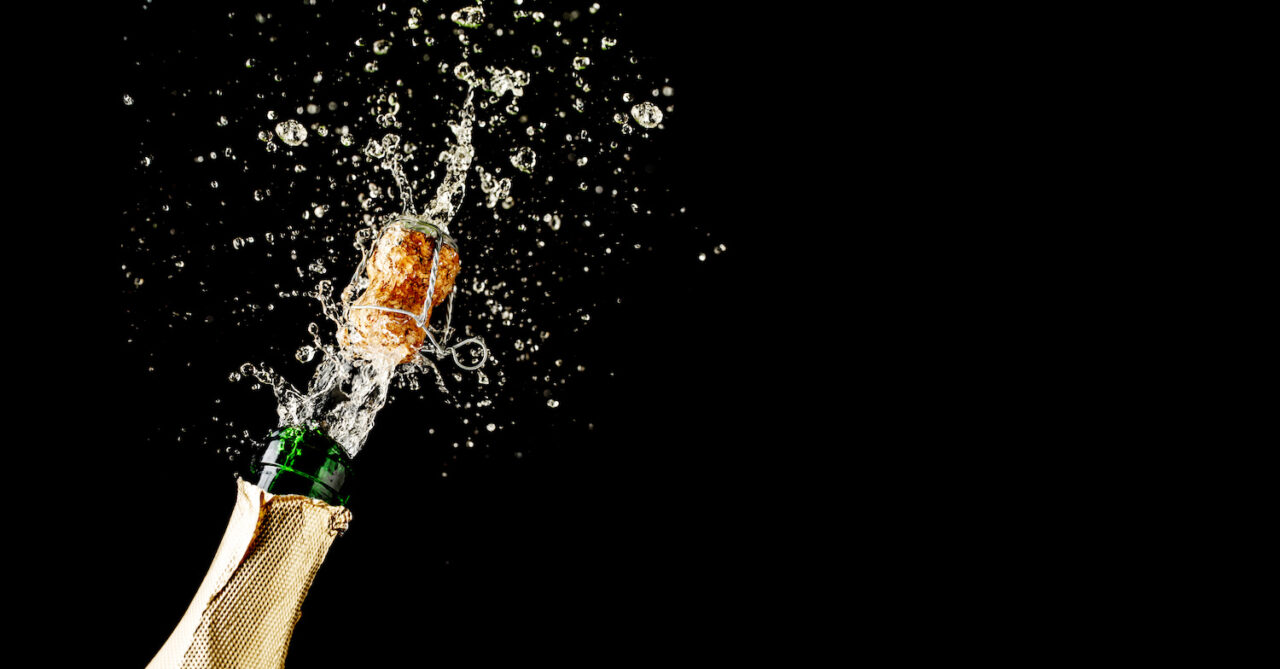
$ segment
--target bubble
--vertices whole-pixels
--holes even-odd
[[[616,39],[609,37],[603,37],[601,41],[601,48],[606,51],[616,45],[617,41]]]
[[[290,119],[279,123],[275,127],[275,132],[285,144],[292,146],[297,146],[303,143],[307,136],[307,131],[303,125],[296,120]]]
[[[471,28],[477,28],[483,23],[484,17],[484,10],[479,6],[472,6],[463,8],[451,14],[451,20],[456,24],[462,27]]]
[[[531,173],[536,163],[536,153],[530,148],[526,147],[522,147],[512,154],[510,160],[511,164],[518,169],[527,173]]]
[[[654,128],[662,121],[663,115],[660,109],[655,105],[649,102],[643,102],[632,107],[631,112],[632,117],[642,126],[646,128]]]
[[[134,103],[134,99],[130,95],[126,94],[123,97],[123,104],[127,106],[132,106]]]
[[[455,66],[453,70],[455,77],[471,85],[475,85],[480,84],[473,69],[468,63],[464,61]]]
[[[315,357],[316,350],[313,346],[305,345],[297,349],[295,356],[300,362],[309,362]]]
[[[515,98],[523,96],[523,88],[529,84],[530,76],[522,70],[514,70],[509,67],[496,68],[488,66],[487,70],[490,74],[487,90],[492,91],[496,97],[501,97],[509,90]]]
[[[378,40],[374,42],[372,49],[376,55],[386,55],[389,51],[393,43],[388,40]]]
[[[587,68],[591,63],[589,58],[585,56],[578,56],[573,59],[573,65],[574,69],[579,70],[583,70]]]

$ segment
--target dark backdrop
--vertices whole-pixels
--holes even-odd
[[[563,390],[561,414],[529,409],[500,448],[455,459],[448,445],[397,450],[397,436],[420,440],[419,401],[392,402],[357,460],[362,482],[350,531],[334,544],[303,609],[290,652],[290,666],[368,665],[406,655],[445,665],[488,659],[659,659],[740,619],[764,594],[769,569],[758,559],[780,540],[767,529],[790,469],[782,423],[798,420],[780,399],[792,391],[780,370],[810,352],[788,341],[786,305],[778,300],[795,278],[798,262],[780,234],[786,227],[776,176],[789,168],[774,147],[799,119],[778,112],[792,102],[778,97],[789,55],[771,50],[745,18],[672,2],[645,2],[626,9],[621,36],[677,86],[677,108],[651,148],[652,183],[667,183],[692,232],[654,241],[652,250],[615,269],[586,299],[621,298],[592,312],[592,321],[571,343],[590,371]],[[46,304],[33,310],[42,326],[40,339],[59,353],[33,361],[33,396],[59,399],[32,403],[42,422],[58,430],[59,456],[78,463],[67,475],[88,498],[62,501],[98,544],[76,541],[78,559],[55,558],[75,585],[56,606],[90,606],[108,640],[103,650],[122,666],[145,665],[176,624],[208,567],[232,508],[235,466],[207,436],[223,434],[189,421],[213,395],[269,414],[274,404],[241,388],[207,391],[201,384],[227,384],[225,361],[265,359],[245,333],[194,328],[132,344],[118,254],[120,214],[129,204],[139,131],[154,143],[164,136],[126,123],[119,98],[137,76],[129,50],[100,36],[84,54],[86,86],[106,88],[97,99],[62,108],[89,141],[74,142],[85,182],[50,200],[61,250],[75,260],[43,275]],[[154,41],[154,51],[218,49],[200,27],[213,10],[163,8],[164,19],[134,31]],[[153,18],[132,7],[104,17],[103,34]],[[729,250],[702,263],[696,256],[722,242]],[[79,305],[80,318],[67,319],[60,300]],[[777,465],[764,473],[756,466],[764,455]],[[33,228],[35,242],[46,241],[45,228]]]

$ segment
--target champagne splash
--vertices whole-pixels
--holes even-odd
[[[191,401],[214,424],[194,433],[232,458],[254,451],[269,428],[258,401],[201,382],[214,375],[274,392],[278,423],[320,424],[353,455],[366,442],[378,411],[396,398],[415,398],[426,413],[421,440],[457,454],[509,444],[508,457],[525,448],[528,420],[590,423],[579,413],[567,389],[605,372],[576,344],[595,312],[618,303],[608,287],[611,273],[685,231],[669,190],[653,189],[650,176],[660,157],[651,142],[674,117],[673,90],[668,79],[652,74],[616,27],[620,11],[541,6],[537,10],[465,1],[428,11],[418,1],[343,4],[317,9],[303,2],[260,12],[205,12],[203,48],[178,39],[168,51],[152,47],[155,37],[191,28],[147,23],[124,44],[143,79],[124,81],[126,130],[138,136],[138,154],[130,159],[139,186],[137,203],[126,207],[118,251],[130,316],[128,336],[151,371],[209,394]],[[356,355],[339,340],[370,280],[365,271],[377,247],[408,216],[456,238],[461,269],[450,296],[423,322],[423,345],[406,363]],[[156,348],[180,341],[216,341],[221,345],[167,353]],[[242,364],[251,349],[271,361]],[[228,48],[238,50],[230,60],[209,57]]]
[[[280,426],[299,425],[320,426],[353,457],[360,451],[374,425],[376,414],[386,405],[390,385],[397,374],[415,374],[429,370],[441,379],[436,363],[419,351],[414,359],[402,366],[399,354],[389,355],[378,349],[361,346],[359,340],[332,345],[321,340],[318,327],[309,328],[315,344],[308,348],[308,358],[316,350],[322,357],[305,391],[300,391],[271,369],[260,369],[247,362],[241,371],[272,387],[278,402],[277,411]],[[472,142],[474,88],[469,88],[456,122],[448,124],[455,139],[441,155],[446,172],[423,214],[430,223],[445,233],[464,201],[467,175],[475,154]],[[361,230],[356,243],[362,257],[350,282],[335,301],[329,281],[321,281],[315,294],[324,312],[340,333],[350,326],[355,297],[370,285],[365,269],[379,244],[384,250],[398,243],[406,233],[401,216],[386,216],[375,229]],[[451,292],[444,325],[438,329],[430,324],[430,297],[417,326],[424,329],[429,351],[441,360],[449,354],[462,369],[480,370],[489,355],[482,339],[474,336],[450,346],[453,296]],[[389,133],[378,142],[371,141],[364,152],[371,158],[380,159],[382,168],[390,171],[398,189],[405,216],[416,215],[410,182],[405,172],[399,136]],[[459,357],[458,348],[472,344],[479,362],[465,364]],[[433,289],[440,259],[438,242],[429,273]],[[394,111],[379,119],[385,126],[394,123]],[[426,295],[435,294],[430,287]]]

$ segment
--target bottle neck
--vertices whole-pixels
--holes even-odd
[[[289,426],[275,431],[269,435],[266,446],[255,464],[254,473],[258,475],[257,486],[270,493],[304,495],[337,506],[345,506],[349,497],[351,462],[342,446],[319,429],[299,426]]]

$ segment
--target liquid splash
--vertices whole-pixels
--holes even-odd
[[[466,1],[429,10],[408,2],[349,10],[355,18],[346,34],[332,17],[338,9],[297,9],[228,16],[228,29],[251,47],[231,61],[234,71],[202,90],[159,91],[131,85],[129,110],[141,119],[168,118],[170,106],[199,98],[209,126],[226,138],[182,155],[158,141],[141,145],[135,169],[144,180],[180,162],[208,172],[203,194],[160,192],[136,208],[122,268],[136,303],[146,308],[156,286],[209,297],[162,315],[198,332],[201,323],[252,331],[301,332],[307,311],[324,315],[285,344],[257,346],[275,365],[236,358],[218,373],[273,392],[278,423],[321,424],[354,455],[367,440],[379,411],[398,397],[440,393],[422,404],[427,423],[460,450],[494,443],[535,405],[562,413],[572,408],[561,393],[591,364],[572,350],[573,339],[603,302],[582,289],[648,249],[653,226],[625,223],[632,218],[675,216],[638,176],[650,131],[631,110],[646,97],[672,112],[671,87],[639,66],[627,43],[574,9],[549,13]],[[456,236],[463,267],[452,297],[427,324],[433,340],[404,366],[353,356],[336,342],[366,281],[361,270],[375,245],[397,216],[417,215]],[[265,429],[237,407],[232,421],[216,410],[217,429],[249,451]],[[286,39],[322,30],[335,47]],[[209,241],[185,236],[195,214]],[[141,318],[130,327],[143,342],[152,328]],[[227,347],[242,356],[252,341]]]
[[[254,377],[274,390],[280,426],[301,425],[320,427],[354,457],[364,445],[379,413],[386,403],[391,383],[397,374],[414,374],[430,371],[443,383],[438,367],[426,354],[434,354],[438,361],[450,355],[458,366],[469,371],[481,369],[489,354],[482,339],[474,336],[450,346],[453,293],[451,293],[443,326],[436,328],[429,323],[430,306],[425,307],[419,327],[426,329],[427,344],[410,363],[402,365],[398,355],[372,354],[356,345],[336,345],[323,342],[318,328],[310,328],[314,345],[308,348],[308,361],[315,351],[322,356],[314,375],[304,392],[299,390],[280,375],[245,362],[240,372]],[[394,244],[395,236],[404,234],[399,222],[417,214],[409,180],[405,174],[399,136],[388,132],[378,143],[371,140],[364,153],[370,158],[381,160],[381,166],[392,173],[403,205],[403,216],[385,216],[376,226],[358,233],[356,244],[362,255],[351,281],[335,300],[330,281],[321,281],[314,296],[320,301],[324,314],[339,331],[348,327],[355,299],[370,283],[364,271],[377,243]],[[423,213],[425,220],[446,233],[466,194],[466,178],[475,153],[472,143],[472,130],[475,120],[473,87],[469,89],[456,121],[449,124],[455,139],[441,156],[446,173]],[[458,357],[458,347],[473,345],[477,362],[468,364]],[[380,125],[395,125],[395,110],[379,117]],[[440,254],[434,256],[430,274],[433,287]]]

